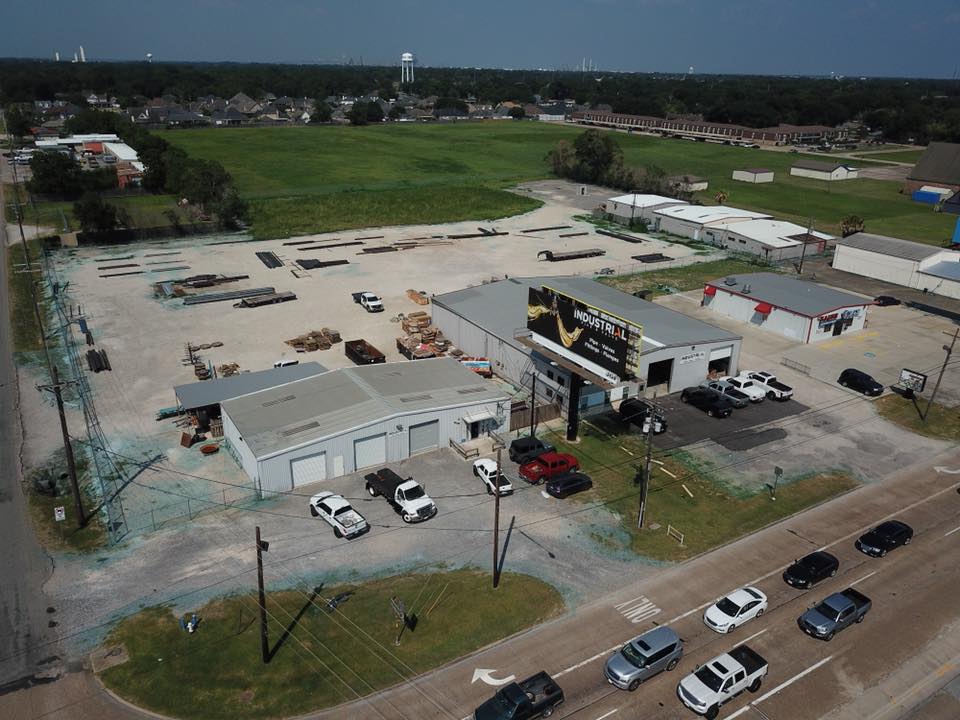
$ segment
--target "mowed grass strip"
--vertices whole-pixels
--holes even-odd
[[[598,419],[583,424],[578,444],[566,444],[561,433],[552,433],[548,439],[558,448],[579,458],[582,470],[594,479],[594,488],[560,503],[601,504],[619,517],[621,533],[604,536],[599,529],[594,535],[598,542],[616,550],[628,550],[640,556],[663,561],[680,561],[707,551],[856,487],[859,483],[843,472],[820,473],[793,479],[780,485],[774,502],[765,488],[737,491],[718,483],[707,466],[702,467],[684,453],[655,451],[651,483],[645,515],[645,529],[637,530],[639,487],[634,482],[636,467],[643,463],[645,447],[640,435],[626,432],[616,421]],[[684,545],[666,534],[669,525],[684,535]]]
[[[861,158],[865,160],[878,160],[904,163],[915,164],[923,154],[924,150],[893,150],[895,151],[880,152],[852,153],[854,157]]]
[[[778,272],[778,267],[747,260],[730,259],[701,263],[696,263],[681,267],[658,269],[654,267],[647,271],[633,274],[614,277],[601,277],[598,281],[627,293],[632,293],[639,290],[651,290],[651,297],[670,293],[666,288],[672,288],[682,292],[702,288],[706,282],[730,275],[761,272]]]
[[[895,393],[889,393],[875,401],[875,408],[882,417],[913,433],[960,443],[960,407],[946,406],[935,402],[931,406],[925,422],[920,417],[920,413],[926,409],[928,398],[919,398],[915,401],[907,399]]]
[[[541,206],[540,201],[505,191],[481,186],[458,186],[349,192],[252,200],[251,205],[252,233],[258,239],[286,238],[299,235],[384,225],[428,224],[468,220],[486,221],[529,212]]]
[[[205,129],[169,132],[163,136],[195,157],[219,160],[232,175],[242,195],[252,200],[356,191],[421,190],[428,201],[435,201],[451,187],[471,185],[500,189],[520,182],[550,177],[545,155],[562,139],[573,141],[586,128],[531,122],[494,121],[444,124],[385,124],[381,126]],[[852,213],[865,218],[867,231],[940,245],[952,235],[952,217],[937,213],[900,193],[900,182],[863,179],[828,183],[789,175],[790,166],[805,155],[617,133],[627,165],[660,167],[669,175],[691,174],[708,178],[711,187],[696,198],[704,204],[714,204],[717,191],[727,192],[726,204],[770,213],[806,226],[811,219],[819,230],[838,233],[842,219]],[[773,184],[757,185],[732,181],[732,170],[760,166],[774,170],[777,178]],[[398,224],[391,216],[372,215],[362,220],[365,226]],[[864,158],[855,162],[862,167],[872,164]],[[269,237],[267,230],[255,230],[260,237]]]
[[[130,660],[102,671],[100,677],[109,688],[136,705],[171,716],[207,720],[288,717],[350,701],[398,683],[561,613],[565,604],[556,589],[530,576],[505,572],[497,590],[492,589],[490,573],[473,570],[458,570],[429,574],[414,574],[322,589],[323,599],[345,592],[354,593],[331,614],[319,598],[312,602],[307,592],[268,592],[270,646],[274,648],[289,626],[291,632],[267,665],[262,665],[256,596],[246,594],[215,600],[197,611],[202,621],[196,634],[187,634],[168,607],[150,608],[122,621],[108,637],[106,647],[125,645]],[[398,632],[389,603],[394,596],[405,601],[408,614],[415,613],[419,619],[415,631],[405,630],[399,648],[393,644]]]
[[[26,259],[22,243],[7,247],[6,268],[9,286],[10,317],[14,352],[37,352],[43,349],[41,332],[37,324],[33,301],[33,282],[42,278],[39,272],[26,272]],[[41,267],[42,240],[37,239],[27,241],[27,253],[32,267]],[[37,289],[42,306],[45,302],[41,290]]]

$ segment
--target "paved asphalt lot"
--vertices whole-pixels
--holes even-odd
[[[658,401],[666,412],[668,420],[668,430],[654,440],[656,446],[669,449],[688,445],[706,440],[712,440],[731,450],[746,450],[786,436],[786,431],[779,428],[765,428],[769,424],[808,411],[809,407],[793,399],[781,402],[767,399],[759,403],[751,403],[746,407],[734,410],[732,415],[726,418],[713,418],[701,410],[681,401],[679,394],[673,394]],[[764,425],[764,430],[753,432],[749,429]]]

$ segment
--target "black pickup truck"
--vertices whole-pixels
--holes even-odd
[[[349,340],[344,342],[345,355],[356,364],[361,365],[382,363],[386,362],[386,358],[383,353],[363,339]]]
[[[498,690],[494,697],[486,701],[474,711],[474,720],[530,720],[536,718],[545,718],[551,716],[556,708],[564,701],[564,693],[548,673],[542,671],[519,683],[513,682]]]

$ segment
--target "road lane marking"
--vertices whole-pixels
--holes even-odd
[[[616,709],[611,710],[604,714],[595,719],[597,720],[603,720],[617,712],[618,712],[618,708],[614,708]]]
[[[554,678],[560,677],[593,662],[618,650],[623,646],[623,642],[609,649],[596,654],[584,660],[557,673],[552,674]]]
[[[871,577],[877,573],[878,571],[874,570],[876,571],[871,572],[855,581],[851,583],[850,584],[851,587]]]
[[[659,614],[662,610],[652,602],[643,594],[637,597],[614,606],[626,620],[630,620],[631,623],[636,624],[646,621]]]
[[[671,625],[678,621],[687,617],[702,610],[716,602],[717,601],[713,600],[705,603],[686,612],[673,618],[666,623],[666,625]],[[755,583],[750,583],[751,585]]]
[[[757,632],[740,642],[740,644],[745,644],[765,633],[769,628],[764,629]]]
[[[958,527],[946,533],[943,537],[947,537],[959,531],[960,531],[960,527]]]
[[[831,660],[833,656],[832,655],[823,659],[772,689],[734,713],[728,716],[728,720],[732,720],[747,711],[786,688],[807,675],[813,672]]]

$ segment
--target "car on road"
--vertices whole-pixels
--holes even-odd
[[[550,479],[579,469],[579,462],[575,457],[569,454],[550,451],[539,456],[535,459],[520,466],[519,475],[532,484],[542,484]]]
[[[698,387],[685,388],[681,393],[681,401],[692,405],[702,410],[712,417],[723,418],[731,416],[734,406],[732,400],[721,395],[716,391],[711,389]]]
[[[683,641],[674,630],[666,626],[659,626],[629,641],[607,660],[604,670],[606,681],[618,688],[634,692],[641,683],[665,671],[672,671],[678,664],[683,655]]]
[[[714,380],[712,381],[705,381],[701,383],[700,387],[712,389],[730,400],[735,408],[739,409],[747,406],[750,402],[750,397],[726,381]]]
[[[904,545],[910,544],[913,536],[913,530],[909,525],[897,520],[890,520],[882,523],[858,538],[855,542],[856,549],[865,554],[875,557],[883,557],[890,551]]]
[[[796,588],[807,589],[830,577],[834,577],[839,567],[839,560],[831,554],[824,551],[817,551],[797,560],[785,570],[782,576],[786,583]]]
[[[878,396],[882,394],[883,390],[883,386],[870,375],[854,368],[848,368],[843,371],[838,379],[838,384],[869,396]]]
[[[519,437],[512,441],[509,447],[509,457],[511,461],[517,464],[522,465],[535,459],[541,455],[556,449],[550,444],[544,442],[535,436]]]
[[[745,690],[756,692],[760,689],[763,677],[768,673],[768,662],[745,644],[726,652],[699,666],[678,684],[677,694],[682,703],[697,714],[711,720],[718,718],[720,706],[733,699]]]
[[[757,588],[748,586],[731,592],[706,609],[703,618],[705,625],[716,632],[721,633],[728,633],[749,621],[762,615],[768,607],[768,600],[766,595]]]
[[[493,495],[499,486],[499,495],[503,496],[513,494],[513,488],[511,483],[501,471],[498,476],[497,464],[494,460],[487,458],[483,458],[476,460],[473,464],[473,472],[475,476],[481,479],[485,486],[487,493]]]
[[[760,389],[764,391],[769,399],[784,401],[792,398],[794,393],[793,388],[779,381],[775,375],[766,371],[745,371],[740,375],[752,380]]]
[[[874,303],[875,305],[884,307],[887,306],[891,306],[900,305],[901,301],[893,296],[885,295],[880,295],[875,298]]]
[[[840,592],[832,594],[820,603],[812,606],[798,618],[797,623],[801,630],[812,637],[829,641],[839,632],[856,623],[861,623],[872,606],[870,599],[853,588],[848,588]]]
[[[312,496],[309,502],[310,512],[313,517],[319,517],[326,521],[333,529],[334,535],[338,538],[344,538],[351,539],[367,532],[371,528],[361,514],[352,508],[351,504],[343,497],[332,492],[326,491]]]
[[[750,398],[751,402],[758,403],[763,401],[767,395],[766,391],[758,386],[756,382],[749,378],[742,376],[725,376],[720,379],[727,382],[745,394]]]
[[[534,718],[545,718],[552,715],[557,706],[563,703],[565,698],[563,691],[552,677],[542,671],[520,682],[511,682],[498,690],[494,696],[475,709],[473,716],[474,720],[530,720]]]
[[[562,475],[547,482],[545,490],[549,495],[559,499],[563,499],[571,495],[591,489],[593,485],[592,479],[584,473],[574,471]]]

